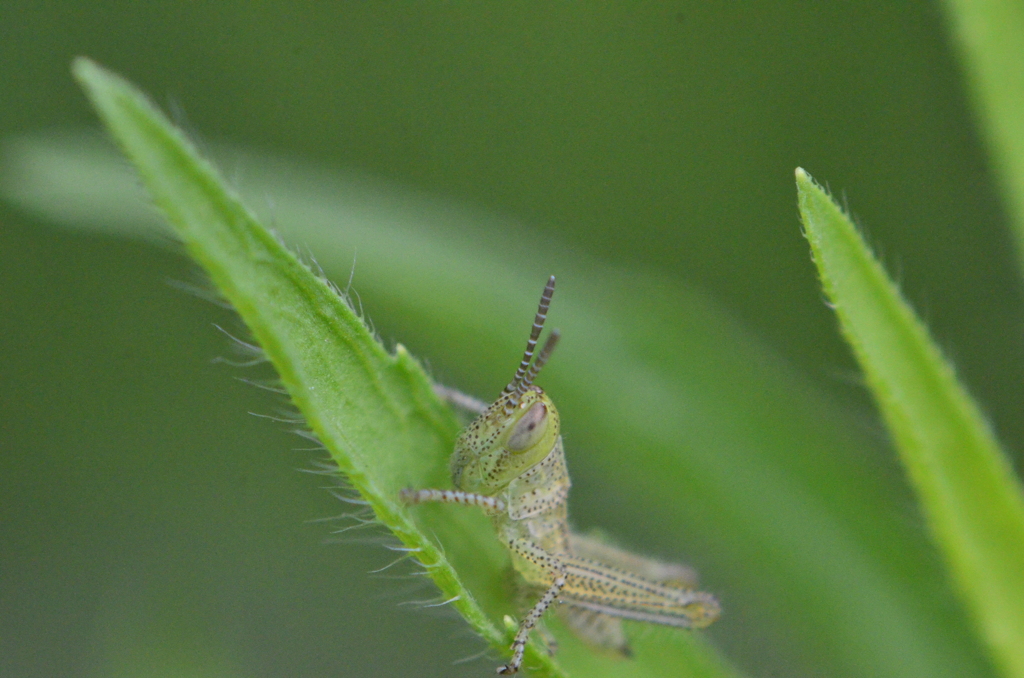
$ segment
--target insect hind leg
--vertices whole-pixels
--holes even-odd
[[[687,589],[697,588],[698,583],[698,572],[688,565],[663,561],[641,556],[608,543],[599,533],[581,534],[572,531],[569,538],[569,550],[573,555],[598,562],[636,574],[646,579],[667,585]]]

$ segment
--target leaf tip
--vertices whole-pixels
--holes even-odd
[[[813,188],[820,188],[808,172],[801,167],[797,167],[795,171],[795,177],[799,194],[800,193],[804,193]]]
[[[93,103],[94,107],[102,114],[102,103],[99,97],[99,93],[118,81],[119,77],[88,57],[79,55],[72,60],[71,73],[80,86]]]
[[[104,70],[101,66],[88,57],[79,55],[72,60],[71,71],[74,77],[84,86]]]

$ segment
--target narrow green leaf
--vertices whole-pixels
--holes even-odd
[[[1024,67],[1024,4],[1016,0],[946,0],[944,4],[954,40],[959,49],[976,113],[986,140],[1016,235],[1019,260],[1024,271]]]
[[[493,622],[513,610],[504,585],[508,561],[484,517],[471,511],[451,511],[449,507],[422,507],[430,533],[441,540],[443,552],[396,499],[400,488],[445,485],[446,463],[458,427],[450,410],[434,396],[429,378],[400,344],[392,356],[371,335],[362,320],[327,282],[316,276],[261,225],[177,130],[129,83],[85,59],[77,59],[73,69],[112,134],[135,165],[158,207],[225,297],[233,304],[278,372],[293,401],[350,482],[371,505],[378,519],[389,528],[427,569],[441,590],[440,600],[449,601],[494,648],[506,654],[511,635]],[[668,676],[688,668],[692,675],[714,678],[733,675],[723,661],[701,640],[677,632],[661,654],[649,653],[634,663],[592,662],[588,653],[567,652],[568,664],[586,665],[587,675]],[[549,656],[532,648],[526,661],[535,675],[566,675]]]
[[[844,334],[853,349],[890,430],[933,535],[946,560],[962,596],[996,662],[1006,676],[1024,677],[1024,499],[1017,479],[989,427],[920,322],[884,272],[847,216],[801,168],[796,174],[802,220],[824,288],[835,309]]]

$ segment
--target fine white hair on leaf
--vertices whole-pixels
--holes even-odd
[[[299,428],[290,430],[294,434],[322,445],[322,443],[314,432],[306,428]],[[337,466],[334,466],[334,473],[339,473]]]
[[[397,552],[417,553],[422,552],[422,547],[416,547],[394,546],[385,545],[385,548]]]
[[[313,462],[318,467],[314,468],[298,468],[297,470],[300,472],[313,475],[328,476],[328,477],[335,476],[340,473],[336,466],[327,464],[318,460]]]
[[[281,423],[288,424],[301,424],[305,421],[302,417],[281,412],[277,416],[249,411],[248,414],[260,418],[262,418]]]
[[[225,364],[230,367],[241,368],[254,367],[254,366],[268,362],[266,358],[261,356],[244,361],[235,361],[219,356],[212,359],[211,362],[218,364]]]
[[[336,535],[344,534],[353,530],[360,529],[372,526],[377,526],[380,524],[375,521],[363,521],[332,531],[331,534]]]
[[[264,354],[263,350],[257,345],[253,343],[245,341],[232,334],[218,324],[214,323],[213,326],[233,341],[233,343],[242,349],[252,354],[263,356]]]
[[[364,499],[355,497],[347,496],[338,491],[332,491],[331,494],[340,501],[355,505],[370,506],[370,502]]]
[[[310,250],[307,247],[303,258],[308,261],[308,266],[312,272],[332,289],[339,297],[344,298],[343,294],[339,287],[331,280]]]
[[[204,283],[194,283],[173,279],[167,279],[166,284],[171,287],[178,290],[224,309],[233,311],[234,307],[208,282]]]
[[[308,524],[312,524],[332,522],[348,519],[354,514],[350,513],[345,513],[334,516],[307,519],[304,522]]]
[[[251,386],[277,394],[282,395],[287,395],[287,391],[280,383],[278,379],[261,380],[235,376],[236,380]]]
[[[432,608],[441,607],[457,601],[461,599],[461,595],[457,595],[445,600],[437,602],[434,599],[422,601],[408,601],[399,604],[406,604],[417,605],[425,609],[428,608]]]
[[[353,256],[352,265],[350,269],[350,274],[347,283],[346,287],[343,294],[343,298],[347,298],[349,293],[352,289],[352,284],[354,279],[356,267],[357,257],[357,250],[353,250]]]
[[[368,575],[373,575],[383,573],[396,565],[410,560],[410,555],[402,555],[382,567],[367,572]]]
[[[468,663],[486,658],[490,661],[494,661],[494,656],[490,647],[472,655],[458,659],[452,661],[452,665],[455,666]],[[480,637],[474,634],[473,637],[477,638]]]
[[[417,587],[428,581],[420,579],[425,572],[419,570],[403,571],[402,569],[390,570],[384,568],[393,567],[396,563],[413,567],[419,566],[415,559],[403,558],[392,562],[379,570],[372,571],[368,573],[368,578],[395,581],[417,581]]]

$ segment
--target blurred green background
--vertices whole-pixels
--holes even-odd
[[[365,174],[419,194],[509,220],[509,251],[529,253],[530,234],[543,233],[567,256],[608,265],[628,280],[662,279],[706,295],[813,389],[841,405],[881,450],[863,460],[902,509],[890,519],[924,535],[912,502],[819,288],[797,220],[792,170],[800,165],[842,197],[985,411],[1020,470],[1024,449],[1024,316],[1014,249],[940,9],[935,3],[668,2],[603,4],[531,3],[52,3],[0,3],[0,138],[99,127],[67,68],[82,53],[135,81],[203,142],[223,142]],[[0,205],[0,676],[202,676],[485,675],[491,659],[451,665],[484,649],[452,613],[400,604],[434,595],[422,578],[368,576],[392,558],[372,539],[325,546],[331,525],[310,521],[342,512],[321,479],[299,473],[316,456],[281,424],[248,415],[277,412],[281,400],[236,380],[237,370],[211,361],[232,351],[214,323],[235,329],[230,314],[166,282],[196,279],[194,266],[171,248],[60,229],[6,202]],[[500,346],[464,356],[444,327],[406,314],[382,284],[360,285],[359,262],[353,280],[367,314],[386,342],[401,341],[443,380],[491,398],[517,360]],[[855,669],[782,628],[766,629],[773,613],[736,592],[729,622],[729,578],[704,574],[726,601],[727,616],[708,635],[750,675],[858,675]],[[642,498],[624,501],[609,478],[577,461],[570,446],[576,521],[642,537],[659,532],[647,520]],[[525,331],[543,276],[520,307],[496,310]],[[339,235],[335,257],[359,260],[359,253]],[[985,672],[979,651],[966,647],[973,669]],[[716,558],[682,550],[706,570]],[[575,439],[592,444],[582,419]],[[342,284],[348,271],[328,270]]]

